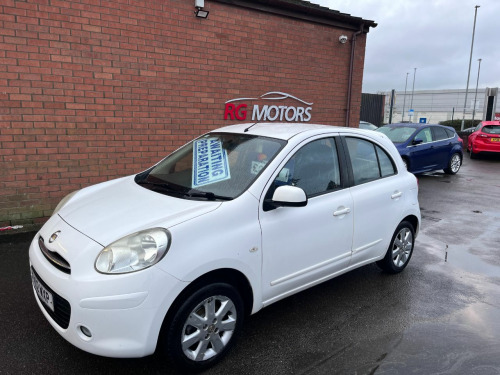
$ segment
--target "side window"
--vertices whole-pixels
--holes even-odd
[[[455,132],[449,129],[444,129],[446,132],[448,136],[448,138],[453,138],[455,136]]]
[[[380,178],[380,172],[377,159],[375,147],[371,142],[356,138],[346,138],[347,145],[352,167],[354,180],[355,185],[371,181]]]
[[[431,130],[430,128],[426,128],[417,133],[417,134],[414,139],[420,139],[424,141],[421,143],[425,143],[432,142],[432,135]]]
[[[265,198],[271,198],[276,188],[283,185],[290,185],[299,187],[303,189],[308,197],[318,195],[339,188],[341,183],[339,163],[334,138],[326,138],[310,142],[304,146],[290,159],[282,170],[281,170],[267,194]]]
[[[433,128],[434,136],[434,140],[436,141],[443,140],[449,138],[450,138],[444,128],[436,127]]]
[[[482,123],[481,121],[477,126],[474,131],[477,131],[481,129]]]
[[[375,146],[377,153],[379,163],[380,167],[381,177],[385,177],[396,174],[396,170],[393,162],[389,155],[381,148],[379,146]]]
[[[395,174],[396,172],[393,161],[383,149],[366,140],[357,138],[347,137],[346,141],[353,172],[354,184],[357,185]]]

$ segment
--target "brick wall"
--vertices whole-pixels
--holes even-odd
[[[141,171],[156,162],[178,146],[206,131],[232,123],[223,119],[225,101],[237,97],[257,96],[270,91],[283,91],[314,103],[311,122],[344,126],[346,108],[349,64],[351,44],[338,44],[340,34],[353,35],[351,31],[206,1],[206,7],[211,11],[208,19],[194,18],[194,1],[176,0],[65,0],[1,0],[0,5],[0,225],[39,222],[46,219],[60,199],[69,192],[92,184]],[[366,35],[360,35],[356,46],[352,104],[351,126],[358,125]]]

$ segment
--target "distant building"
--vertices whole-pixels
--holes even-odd
[[[463,114],[466,89],[450,89],[448,90],[427,90],[415,91],[412,98],[412,92],[397,91],[395,94],[392,119],[392,123],[404,121],[434,123],[447,120],[457,119],[462,120]],[[498,88],[483,88],[477,90],[477,99],[475,89],[468,91],[465,118],[472,119],[485,120],[488,114],[488,119],[494,119],[496,114],[500,114],[500,101],[497,102]],[[384,115],[384,123],[388,123],[389,119],[391,96],[391,92],[382,92],[385,96]],[[410,112],[413,108],[413,114]]]

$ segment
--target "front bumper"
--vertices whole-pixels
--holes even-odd
[[[37,302],[44,315],[57,332],[73,345],[85,351],[102,356],[115,357],[140,357],[152,354],[155,350],[163,320],[171,304],[188,283],[180,281],[157,267],[153,267],[137,272],[120,275],[100,275],[93,267],[93,262],[102,246],[77,231],[58,218],[50,220],[35,237],[30,246],[29,254],[30,264],[39,279],[57,299],[66,300],[70,307],[69,322],[61,325],[61,322],[40,299],[34,290]],[[63,235],[55,244],[54,249],[64,249],[66,258],[72,266],[70,274],[64,273],[49,262],[40,250],[38,242],[39,236],[49,238],[55,229],[60,230]],[[84,332],[91,333],[90,338]]]

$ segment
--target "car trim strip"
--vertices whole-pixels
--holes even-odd
[[[382,239],[379,239],[375,241],[364,245],[358,248],[353,250],[353,253],[357,253],[361,251],[365,250],[376,245],[382,241]]]
[[[314,270],[325,266],[326,265],[339,261],[343,259],[348,258],[352,255],[350,251],[349,252],[334,258],[330,259],[309,267],[296,272],[278,279],[271,282],[270,285],[273,286],[280,284],[289,280],[310,272]]]

